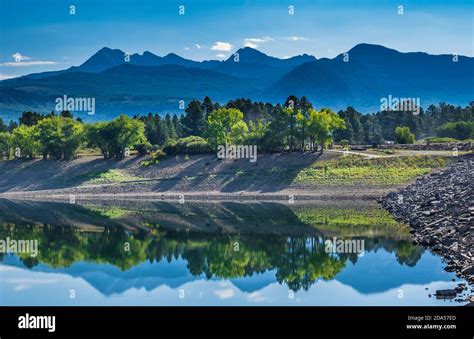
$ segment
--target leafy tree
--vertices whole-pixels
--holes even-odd
[[[7,157],[5,158],[9,159],[11,154],[12,136],[10,133],[6,132],[0,132],[0,158]]]
[[[247,125],[243,120],[235,123],[231,128],[231,130],[229,135],[232,142],[232,143],[237,144],[244,144],[247,139],[249,130]]]
[[[148,146],[146,137],[145,136],[145,124],[141,121],[137,119],[133,119],[123,114],[108,123],[97,123],[88,127],[87,136],[91,146],[99,147],[105,159],[114,157],[120,159],[124,157],[126,149],[130,149],[139,146],[142,148],[144,145]]]
[[[397,127],[395,130],[395,139],[397,143],[402,144],[412,144],[415,142],[415,138],[414,134],[410,131],[409,127],[404,126],[406,127]]]
[[[313,109],[309,111],[308,131],[311,138],[312,144],[312,149],[315,150],[317,145],[321,146],[321,152],[323,152],[324,147],[332,141],[332,137],[334,130],[344,128],[345,122],[334,112],[327,108],[325,108],[320,111]]]
[[[206,134],[212,147],[216,149],[218,145],[222,145],[226,143],[236,143],[243,142],[248,132],[248,127],[243,120],[243,113],[237,109],[229,108],[222,108],[212,111],[208,118],[208,127]]]
[[[108,123],[104,122],[97,122],[99,123],[90,124],[86,125],[86,139],[88,143],[87,146],[90,147],[95,147],[99,148],[105,160],[112,157],[112,155],[110,152],[110,146],[108,142],[109,138],[109,132],[110,132],[107,128]]]
[[[43,159],[47,159],[48,156],[58,159],[70,159],[76,156],[77,151],[84,139],[85,128],[83,124],[74,120],[70,117],[52,116],[41,120],[37,125],[38,137],[39,142]]]
[[[265,137],[269,130],[269,127],[270,123],[257,119],[256,123],[253,121],[249,121],[248,126],[248,131],[246,140],[248,144],[253,145],[260,145],[260,148],[265,141]]]
[[[126,115],[122,114],[117,118],[108,123],[107,129],[109,130],[112,137],[109,142],[112,152],[116,158],[123,158],[125,155],[125,148],[132,148],[139,144],[145,143],[147,140],[144,134],[144,123],[136,119],[132,119]]]
[[[40,148],[40,144],[38,140],[38,132],[35,126],[21,125],[13,130],[12,137],[12,146],[16,149],[18,148],[20,152],[20,157],[26,158],[33,159],[38,152]]]

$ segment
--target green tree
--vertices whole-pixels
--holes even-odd
[[[9,159],[11,154],[12,136],[10,133],[6,132],[0,132],[0,158],[7,157],[5,158]]]
[[[165,119],[166,129],[167,127],[168,133],[168,138],[172,139],[176,139],[177,137],[175,126],[171,118],[170,114],[166,114]]]
[[[436,129],[436,133],[438,137],[445,137],[452,138],[460,140],[470,139],[474,139],[474,121],[469,122],[465,121],[459,121],[457,122],[450,122],[443,125]]]
[[[212,104],[212,100],[207,96],[206,96],[203,101],[201,108],[205,115],[206,120],[207,119],[209,115],[214,109],[215,108],[213,102]]]
[[[2,118],[0,116],[0,132],[7,132],[7,127],[8,129],[7,125],[5,125]]]
[[[410,131],[409,127],[404,126],[406,127],[397,127],[395,130],[395,139],[397,143],[402,144],[412,144],[415,142],[415,138],[414,134]]]
[[[38,122],[44,118],[44,115],[35,112],[27,111],[25,113],[24,111],[19,119],[20,125],[33,126],[37,124]]]
[[[97,122],[99,123],[90,124],[86,125],[86,139],[88,143],[88,147],[95,147],[99,148],[102,154],[105,159],[111,158],[112,156],[109,143],[109,136],[110,138],[109,132],[110,132],[107,128],[107,122]]]
[[[84,141],[84,137],[85,129],[83,124],[68,117],[54,116],[42,119],[37,125],[38,137],[43,158],[43,159],[47,159],[48,156],[58,159],[70,159],[75,157],[78,149]]]
[[[172,120],[176,134],[176,138],[181,138],[183,135],[183,130],[180,119],[179,118],[176,114],[174,114]]]
[[[98,123],[88,126],[87,131],[87,136],[90,146],[95,146],[100,149],[105,159],[112,158],[114,157],[120,159],[124,157],[127,149],[131,149],[137,147],[141,149],[148,147],[149,143],[145,135],[145,124],[141,121],[137,119],[133,119],[123,114],[108,123]]]
[[[333,132],[337,129],[344,128],[345,124],[344,120],[339,117],[336,113],[331,110],[327,108],[323,108],[320,112],[312,108],[309,113],[308,126],[308,130],[311,140],[311,146],[314,151],[318,145],[321,146],[321,154],[326,145],[332,142]]]
[[[147,141],[144,132],[145,128],[144,123],[136,119],[132,119],[126,115],[122,114],[119,117],[108,123],[107,129],[109,130],[112,137],[110,142],[112,153],[116,158],[123,158],[125,155],[125,150],[128,148],[132,148],[139,144],[146,143]]]
[[[7,128],[7,131],[11,133],[12,133],[14,129],[18,127],[18,124],[14,121],[12,120],[11,119]]]
[[[12,146],[15,148],[15,154],[18,149],[20,156],[18,157],[33,159],[38,152],[40,148],[40,144],[38,140],[38,132],[35,126],[21,125],[13,130],[12,137]]]
[[[197,136],[201,136],[205,133],[206,127],[206,119],[202,107],[201,103],[197,100],[192,100],[189,104],[185,111],[186,115],[182,118],[182,122],[184,133],[187,137],[192,135]]]
[[[248,132],[248,127],[243,120],[243,113],[239,110],[231,108],[221,108],[211,112],[208,118],[208,127],[206,134],[210,144],[213,148],[217,148],[218,145],[222,145],[226,143],[242,143]]]

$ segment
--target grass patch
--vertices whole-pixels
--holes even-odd
[[[167,156],[165,152],[162,150],[160,149],[149,153],[146,159],[147,160],[142,161],[141,164],[143,166],[148,167],[154,165],[158,165],[163,158],[164,160]]]
[[[83,178],[90,184],[94,184],[113,183],[126,181],[137,180],[141,178],[128,175],[119,170],[111,169],[113,170],[102,171],[98,171],[88,172],[80,176]]]
[[[81,148],[80,150],[79,148],[77,155],[80,156],[101,156],[102,154],[99,148]]]
[[[348,209],[328,208],[312,208],[308,209],[304,209],[296,210],[295,213],[301,221],[302,221],[313,226],[322,225],[326,225],[330,227],[342,227],[349,226],[366,227],[370,228],[376,226],[386,226],[397,227],[401,225],[401,224],[394,220],[392,216],[387,211],[379,209],[375,209],[357,210],[352,208]]]
[[[117,207],[97,207],[93,206],[95,207],[88,207],[89,209],[90,210],[99,214],[102,216],[112,219],[115,219],[120,218],[129,214],[130,214],[130,211]]]
[[[300,171],[295,178],[294,183],[302,183],[334,185],[350,185],[357,184],[384,185],[396,185],[405,183],[416,177],[429,173],[432,169],[442,167],[446,165],[446,159],[439,156],[421,156],[389,157],[385,158],[369,159],[356,155],[351,155],[334,160],[316,162],[312,165]]]

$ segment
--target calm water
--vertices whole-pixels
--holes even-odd
[[[407,227],[399,224],[373,203],[324,203],[309,205],[266,203],[212,203],[207,204],[115,201],[111,203],[65,204],[0,200],[0,239],[38,240],[38,253],[34,257],[29,254],[0,253],[0,305],[460,305],[454,302],[427,297],[438,289],[453,288],[458,281],[451,281],[456,275],[444,271],[441,259],[420,247],[412,245]],[[363,245],[363,251],[328,252],[324,242],[328,240],[356,240]]]

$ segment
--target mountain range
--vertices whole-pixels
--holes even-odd
[[[48,112],[54,110],[56,98],[64,96],[86,98],[95,97],[97,115],[93,119],[106,120],[123,112],[129,114],[142,114],[150,112],[182,112],[179,107],[180,100],[202,99],[207,95],[214,101],[222,102],[240,97],[247,97],[257,101],[282,102],[290,95],[305,96],[317,107],[330,107],[335,110],[342,109],[350,105],[363,112],[375,112],[379,110],[381,99],[389,96],[401,98],[419,98],[422,107],[441,102],[464,105],[474,100],[474,58],[465,56],[435,55],[419,52],[404,53],[378,45],[360,44],[332,59],[315,57],[306,54],[284,59],[269,56],[255,49],[247,47],[238,50],[226,60],[192,61],[171,53],[165,56],[158,56],[149,52],[127,56],[122,50],[104,47],[79,66],[75,66],[64,70],[38,73],[0,81],[0,117],[15,118],[25,110]]]

